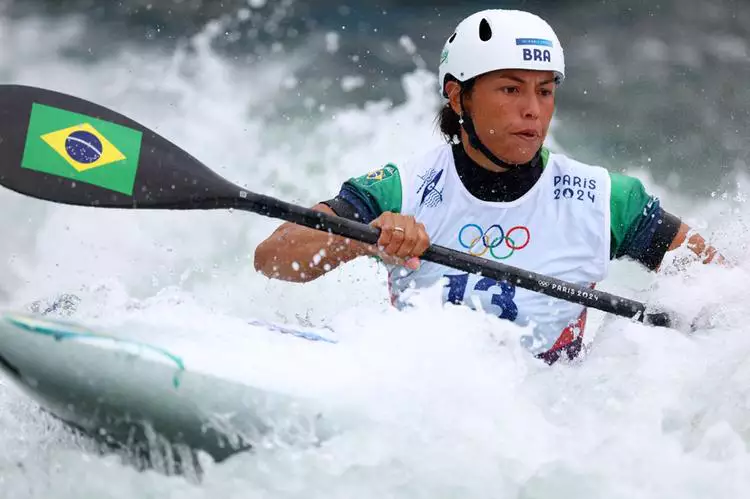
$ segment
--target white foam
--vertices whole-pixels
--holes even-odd
[[[421,305],[401,313],[388,306],[384,271],[369,261],[355,262],[305,286],[266,280],[251,267],[254,248],[279,222],[241,212],[160,212],[94,209],[52,205],[0,190],[1,267],[6,304],[14,307],[63,292],[76,293],[82,300],[75,318],[108,329],[124,331],[181,355],[188,367],[315,398],[324,406],[349,415],[345,431],[316,448],[270,447],[208,467],[203,486],[151,472],[137,473],[112,458],[95,457],[12,388],[0,387],[0,495],[5,497],[160,496],[199,497],[563,497],[740,497],[750,484],[750,460],[746,449],[750,416],[750,337],[746,333],[745,269],[688,268],[685,274],[666,275],[657,280],[628,263],[617,264],[603,289],[660,301],[691,319],[711,310],[709,327],[691,335],[639,325],[594,313],[589,338],[592,350],[583,364],[550,368],[532,359],[518,346],[518,328],[464,308]],[[8,80],[65,91],[117,109],[163,134],[223,175],[254,190],[308,205],[335,194],[343,180],[437,144],[433,118],[438,104],[434,74],[420,70],[403,77],[407,100],[402,106],[377,101],[358,109],[337,109],[321,123],[273,127],[253,114],[294,72],[295,54],[247,68],[220,58],[209,49],[210,31],[192,41],[195,52],[180,50],[171,54],[123,46],[121,52],[89,66],[63,58],[48,47],[73,44],[82,27],[77,20],[0,20],[0,42],[15,49],[0,51],[0,70]],[[698,203],[664,189],[642,172],[636,172],[666,203],[695,225],[706,228],[727,253],[741,260],[747,240],[742,222],[747,210],[741,196]],[[249,317],[333,326],[340,344],[330,345],[265,334],[244,321]]]

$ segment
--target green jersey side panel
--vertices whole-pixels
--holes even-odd
[[[627,241],[633,236],[632,232],[639,224],[642,219],[652,215],[649,207],[655,198],[648,194],[640,180],[626,175],[610,172],[611,186],[610,208],[611,212],[611,227],[612,239],[614,244],[611,250],[613,256],[617,257],[623,254],[623,248],[627,247]]]

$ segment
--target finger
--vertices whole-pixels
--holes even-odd
[[[393,233],[393,229],[394,225],[393,220],[393,213],[387,212],[382,214],[370,224],[373,226],[381,230],[377,244],[379,248],[383,249],[390,244]]]
[[[412,254],[415,256],[420,256],[429,248],[430,244],[430,239],[425,227],[423,223],[417,223],[416,227],[418,231],[417,241],[413,250]]]
[[[406,258],[414,256],[413,251],[418,239],[419,234],[414,217],[404,217],[400,223],[404,223],[404,238],[400,248],[398,248],[395,254],[402,258]]]
[[[386,253],[395,256],[399,256],[398,252],[405,238],[406,230],[403,226],[405,222],[401,217],[395,218],[391,230],[391,236],[390,241],[384,249]]]

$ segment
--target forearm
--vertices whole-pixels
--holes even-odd
[[[296,282],[307,282],[315,279],[338,266],[359,256],[372,254],[375,248],[353,240],[290,223],[284,223],[267,239],[257,247],[254,260],[255,269],[270,278]],[[313,208],[325,212],[333,212],[326,206],[319,205]]]

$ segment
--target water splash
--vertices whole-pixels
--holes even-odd
[[[519,328],[460,307],[420,305],[402,313],[389,308],[384,271],[371,262],[358,261],[304,286],[265,280],[252,270],[252,251],[278,222],[239,212],[158,212],[103,210],[51,205],[3,191],[0,227],[7,236],[0,245],[5,306],[16,308],[65,292],[81,299],[72,318],[125,333],[178,353],[196,369],[317,399],[327,414],[341,414],[339,433],[319,446],[297,446],[275,442],[217,466],[207,460],[201,486],[151,472],[139,473],[112,457],[97,456],[5,386],[0,391],[3,454],[0,490],[7,497],[59,497],[208,496],[353,497],[547,497],[553,493],[581,497],[698,497],[739,496],[747,490],[750,464],[747,453],[750,373],[745,366],[749,345],[745,329],[744,266],[729,270],[693,266],[672,274],[679,262],[668,262],[659,280],[626,262],[615,266],[603,289],[663,302],[694,320],[706,309],[710,319],[692,336],[592,314],[586,362],[550,367],[530,358],[518,344]],[[321,118],[278,124],[259,112],[294,71],[295,53],[250,68],[215,53],[211,47],[212,27],[174,52],[124,45],[117,53],[94,63],[68,59],[44,47],[74,45],[83,27],[75,17],[56,21],[0,19],[0,42],[17,50],[0,52],[0,74],[6,79],[77,94],[126,113],[174,141],[228,178],[249,188],[308,205],[334,195],[345,178],[406,157],[439,142],[433,123],[436,109],[435,74],[419,69],[402,77],[405,102],[396,106],[386,101],[328,110]],[[692,225],[707,229],[726,252],[742,262],[747,204],[733,192],[699,204],[653,182],[643,171],[633,171]],[[254,318],[333,327],[340,342],[292,347],[282,339],[258,335],[246,321]]]

